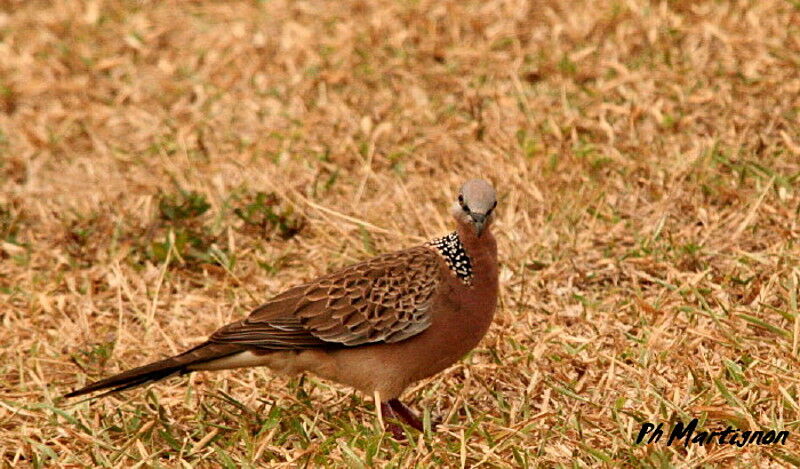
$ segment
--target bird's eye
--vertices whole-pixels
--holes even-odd
[[[463,195],[459,195],[458,197],[458,201],[463,211],[467,213],[470,213],[470,211],[469,207],[465,204],[464,200]]]
[[[497,206],[497,202],[496,200],[490,209],[489,208],[486,214],[488,217],[491,214],[496,207]]]

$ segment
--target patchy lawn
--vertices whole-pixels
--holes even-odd
[[[0,456],[7,466],[352,466],[420,467],[763,466],[800,465],[800,311],[800,5],[795,1],[389,1],[164,2],[109,0],[54,2],[13,0],[0,3]],[[406,393],[411,405],[445,421],[438,432],[401,444],[381,433],[370,399],[310,376],[289,380],[258,369],[196,374],[98,401],[66,401],[60,395],[93,379],[180,351],[289,286],[340,266],[450,231],[448,208],[459,183],[478,174],[493,180],[501,195],[496,228],[501,252],[502,297],[498,317],[487,338],[463,362]],[[703,428],[790,431],[786,445],[749,446],[633,444],[643,422],[687,422],[697,416]]]

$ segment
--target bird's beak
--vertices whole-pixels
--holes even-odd
[[[473,213],[469,215],[472,219],[475,227],[477,237],[480,237],[486,225],[486,215],[482,214],[477,214]]]

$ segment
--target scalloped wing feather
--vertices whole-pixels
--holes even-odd
[[[224,327],[213,334],[209,340],[215,342],[234,343],[268,349],[296,349],[337,345],[353,346],[367,343],[396,342],[409,338],[425,330],[431,323],[430,311],[440,284],[441,258],[435,251],[424,245],[377,257],[322,277],[314,281],[291,288],[254,310],[248,318]]]

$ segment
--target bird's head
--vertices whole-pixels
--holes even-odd
[[[490,225],[493,218],[493,212],[497,204],[496,193],[493,187],[486,181],[482,179],[472,179],[465,182],[461,188],[456,202],[452,208],[452,214],[460,224],[472,227],[476,236],[479,238],[486,228]]]

